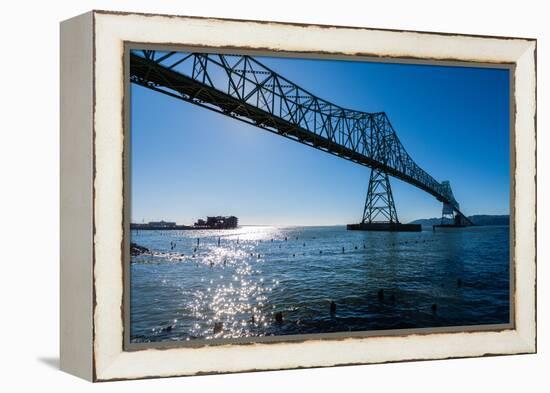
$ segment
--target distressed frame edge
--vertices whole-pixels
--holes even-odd
[[[516,247],[514,251],[515,265],[515,274],[516,330],[529,353],[537,353],[537,206],[537,95],[537,41],[532,39],[521,56],[517,59],[516,66],[522,72],[517,74],[514,85],[515,89],[515,144],[516,152],[515,156],[514,191],[512,195],[515,203],[514,208],[514,225],[515,231],[514,242],[520,242],[520,247]],[[529,258],[523,262],[519,263],[522,259],[521,251],[524,246]],[[519,214],[516,212],[518,205],[522,209],[529,206],[533,208]],[[521,308],[517,306],[526,302]],[[520,111],[520,105],[525,107]],[[522,280],[517,278],[521,274]]]
[[[536,351],[536,316],[533,314],[535,326],[533,327],[534,331],[528,332],[518,326],[518,328],[515,332],[517,337],[515,337],[521,345],[524,351],[514,352],[510,353],[532,353]],[[201,372],[196,372],[189,374],[182,373],[141,376],[119,377],[111,375],[111,377],[108,376],[109,372],[105,373],[101,372],[100,378],[93,378],[97,380],[107,380],[135,378],[160,377],[165,376],[188,375],[192,375],[201,374]],[[536,153],[536,101],[533,99],[535,120],[534,125],[528,132],[533,132],[533,136],[535,136],[535,141],[534,148]],[[431,359],[445,358],[449,358],[449,356],[436,356],[432,357],[420,359],[415,358],[413,359],[401,358],[398,360],[388,360],[391,361],[399,361]],[[524,54],[529,55],[532,53],[536,54],[536,39],[531,49],[529,44],[526,46]],[[491,353],[491,354],[465,355],[461,356],[459,355],[456,357],[463,357],[478,356],[491,355],[506,354],[504,353]],[[232,372],[255,371],[252,369],[246,370],[213,371],[217,373],[226,372]],[[115,366],[115,364],[120,360],[124,361],[124,359],[120,359],[120,357],[116,357],[111,365]],[[535,74],[533,79],[535,80],[534,87],[536,90],[536,62],[535,65]],[[530,233],[536,236],[536,228],[535,225]],[[326,367],[322,365],[309,365],[305,367]],[[374,363],[380,363],[377,361],[372,362],[366,361],[358,364]],[[278,369],[289,368],[300,368],[300,366],[293,366],[280,368]],[[530,266],[535,268],[535,276],[533,277],[536,281],[536,266]],[[534,224],[536,225],[536,215],[533,219]],[[534,164],[535,174],[536,176],[536,161]],[[335,366],[340,364],[325,365],[328,366]],[[400,32],[394,32],[396,37]],[[533,256],[536,258],[536,248]],[[286,25],[283,23],[277,23],[274,24]],[[536,177],[535,179],[534,185],[536,188]],[[522,334],[517,334],[520,329]],[[536,193],[535,195],[535,207],[536,205]],[[534,40],[527,40],[528,43]],[[345,363],[348,364],[356,364],[358,363]],[[537,60],[532,55],[531,58]],[[435,33],[426,33],[430,35]],[[530,98],[537,98],[531,96]],[[108,14],[112,16],[112,13]],[[516,138],[516,144],[518,141]],[[107,378],[103,377],[107,376]],[[517,125],[517,118],[516,123]]]
[[[154,13],[127,11],[119,11],[99,9],[95,9],[91,11],[95,14],[130,16],[162,17],[169,18],[189,19],[209,21],[231,22],[242,23],[266,24],[277,25],[301,27],[314,27],[330,29],[332,28],[339,29],[351,29],[375,31],[387,32],[408,33],[431,34],[435,35],[481,38],[485,38],[509,40],[518,40],[537,41],[536,37],[502,36],[496,35],[474,34],[431,31],[424,30],[397,29],[374,27],[370,27],[351,25],[332,25],[320,23],[291,22],[255,19],[233,18],[214,17],[216,16],[207,17],[194,15]]]
[[[93,348],[93,189],[93,80],[94,76],[93,65],[93,24],[94,12],[88,12],[60,23],[60,100],[60,268],[59,297],[60,313],[59,318],[60,328],[59,335],[60,369],[66,372],[90,381],[94,381]]]

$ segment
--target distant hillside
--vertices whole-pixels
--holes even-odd
[[[473,215],[468,217],[474,224],[482,226],[491,225],[509,225],[509,215]],[[428,219],[419,219],[411,222],[411,224],[419,224],[424,226],[428,226],[440,224],[441,218],[430,218]]]

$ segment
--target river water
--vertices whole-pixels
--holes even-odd
[[[261,336],[492,324],[509,323],[509,226],[489,226],[438,230],[434,232],[430,229],[415,233],[402,233],[347,231],[344,226],[322,227],[284,227],[244,226],[234,230],[132,231],[132,241],[151,250],[152,254],[132,257],[130,266],[131,342],[152,342],[218,338],[236,338]],[[331,301],[336,306],[335,312],[331,312]],[[274,317],[281,312],[282,322]]]

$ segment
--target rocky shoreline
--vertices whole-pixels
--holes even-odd
[[[147,248],[139,245],[135,243],[131,243],[130,246],[130,252],[131,256],[137,256],[150,253],[150,250]]]

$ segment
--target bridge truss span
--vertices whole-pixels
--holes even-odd
[[[468,219],[462,214],[448,182],[438,182],[415,162],[402,145],[388,117],[385,112],[369,113],[344,108],[316,96],[267,67],[253,57],[245,55],[169,52],[145,50],[131,50],[130,55],[130,81],[136,84],[223,114],[343,158],[371,168],[380,173],[392,176],[411,184],[431,194],[444,204],[444,211],[450,209],[456,221],[470,223]],[[363,221],[368,217],[364,213]]]

